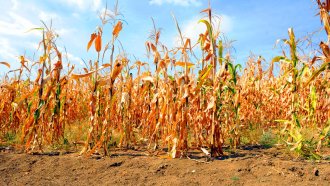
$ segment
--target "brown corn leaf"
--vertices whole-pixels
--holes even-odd
[[[210,60],[213,54],[211,53],[207,53],[209,54],[205,57],[205,61],[206,61]]]
[[[145,44],[146,46],[147,52],[150,53],[150,48],[151,50],[150,44],[151,43],[147,41]]]
[[[110,67],[112,65],[108,63],[104,64],[101,66],[104,68]]]
[[[95,71],[90,71],[92,72],[89,72],[85,74],[73,74],[70,76],[74,79],[79,79],[85,77],[87,77],[93,74]]]
[[[112,65],[109,64],[106,64],[102,65],[102,67],[96,70],[90,71],[84,74],[73,74],[70,76],[74,79],[78,79],[82,78],[87,77],[98,71],[108,67]]]
[[[0,64],[2,64],[8,67],[9,68],[10,68],[10,64],[6,62],[0,62]]]
[[[213,109],[213,108],[215,105],[215,97],[213,96],[211,97],[206,110],[204,111],[207,111],[211,109]]]
[[[150,46],[153,51],[153,52],[157,52],[157,48],[156,47],[153,43],[149,43]]]
[[[209,50],[211,45],[210,44],[209,42],[206,42],[203,48],[203,50],[209,51],[207,50]]]
[[[146,63],[144,63],[140,61],[137,61],[135,64],[139,66],[143,66],[148,64]]]
[[[83,68],[83,70],[86,72],[84,73],[88,73],[88,69],[87,68]]]
[[[122,29],[122,22],[120,21],[118,21],[114,28],[112,33],[115,39],[116,38],[117,38],[119,34]]]
[[[97,36],[96,33],[92,33],[94,34],[91,34],[90,41],[88,43],[87,47],[87,51],[88,51],[96,37]]]
[[[189,38],[185,40],[187,41],[185,42],[183,50],[187,49],[189,49],[191,51],[192,51],[191,42],[191,40]],[[183,52],[185,51],[181,51]],[[189,48],[188,47],[189,45]]]
[[[212,9],[209,8],[202,10],[200,13],[206,12],[204,13],[209,13],[211,10]]]
[[[322,50],[325,57],[328,58],[330,57],[330,51],[329,46],[321,41],[320,46]]]
[[[100,52],[102,47],[102,42],[101,33],[98,33],[95,39],[95,50],[98,52]]]
[[[123,67],[120,62],[117,62],[111,73],[111,82],[113,83],[118,75],[119,75]]]
[[[155,43],[158,43],[160,36],[160,31],[157,31],[156,34],[155,39]]]

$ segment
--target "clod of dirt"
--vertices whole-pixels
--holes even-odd
[[[160,165],[155,172],[157,173],[162,172],[166,171],[165,170],[168,166],[168,164],[162,164],[164,165]]]
[[[303,172],[305,170],[303,168],[299,168],[294,166],[289,168],[288,169],[288,170],[294,173],[297,173],[294,175],[300,176],[298,177],[302,177],[306,174]]]
[[[288,170],[292,172],[296,172],[298,169],[298,168],[293,166],[293,167],[288,168]]]
[[[240,168],[236,171],[239,172],[251,172],[251,168],[246,168],[244,169]]]
[[[32,161],[28,163],[31,165],[32,165],[36,163],[38,161],[36,160],[32,160]]]
[[[164,159],[159,157],[141,156],[143,157],[132,158],[132,154],[139,154],[142,152],[126,151],[119,150],[111,154],[119,154],[119,156],[111,158],[104,158],[97,160],[77,155],[79,153],[56,156],[35,156],[23,154],[0,152],[0,185],[9,185],[14,182],[17,185],[26,185],[30,183],[37,183],[41,185],[132,185],[241,185],[245,184],[250,185],[327,185],[330,180],[330,176],[329,162],[316,162],[294,161],[290,160],[288,155],[284,154],[285,159],[278,158],[272,158],[271,153],[276,152],[276,149],[268,149],[262,151],[270,154],[266,156],[254,157],[250,156],[256,152],[252,151],[237,151],[250,159],[232,158],[236,161],[218,161],[216,158],[213,162],[207,163],[200,163],[186,159]],[[205,155],[199,152],[190,157],[201,161]]]
[[[46,156],[59,156],[60,154],[60,152],[32,152],[31,155]]]
[[[6,152],[7,151],[12,151],[15,149],[13,147],[9,146],[6,147],[0,146],[0,151]]]
[[[91,156],[91,159],[94,159],[99,160],[103,158],[103,156],[99,155],[95,155]]]
[[[109,167],[117,167],[121,166],[123,162],[117,162],[110,164]]]

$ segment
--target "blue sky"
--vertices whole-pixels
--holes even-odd
[[[88,60],[95,59],[96,53],[92,50],[87,53],[86,48],[90,35],[100,23],[98,14],[105,6],[106,0],[1,0],[0,15],[0,61],[6,61],[10,63],[13,69],[19,66],[18,56],[25,54],[31,60],[41,38],[40,32],[25,32],[32,28],[41,26],[40,19],[48,23],[53,19],[53,26],[59,35],[58,46],[67,48],[69,60],[78,67],[82,64],[81,59]],[[278,53],[278,49],[273,49],[276,40],[286,38],[288,28],[293,27],[298,38],[318,30],[322,27],[318,15],[317,6],[313,0],[225,0],[211,0],[213,12],[221,16],[222,20],[220,24],[221,29],[229,40],[236,40],[233,44],[236,63],[244,64],[251,52],[257,55],[263,55],[268,61]],[[157,27],[162,27],[161,42],[170,48],[174,46],[178,34],[172,18],[171,13],[176,16],[185,36],[190,37],[194,41],[200,32],[206,28],[196,22],[204,16],[198,12],[208,7],[208,1],[204,0],[119,0],[119,9],[127,23],[123,24],[123,31],[119,34],[119,39],[122,43],[131,60],[138,59],[145,61],[146,57],[145,43],[152,28],[151,16],[155,20]],[[316,44],[322,39],[326,38],[324,33],[320,32],[313,37]],[[108,26],[104,31],[105,39],[109,39],[113,30]],[[108,7],[112,8],[115,0],[107,0]],[[7,70],[5,66],[0,66],[0,75]]]

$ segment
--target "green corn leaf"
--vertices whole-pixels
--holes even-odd
[[[219,40],[218,49],[218,60],[220,65],[222,65],[223,59],[223,44],[222,40]]]
[[[328,68],[330,68],[330,62],[326,62],[328,63],[323,63],[319,69],[312,73],[312,75],[309,79],[305,85],[306,86],[307,86],[319,75]]]
[[[212,42],[212,45],[214,43],[213,39],[212,26],[207,20],[202,19],[197,23],[204,23],[206,26],[208,31],[209,37]]]
[[[311,86],[310,89],[310,96],[312,108],[315,112],[317,104],[317,99],[316,90],[315,86]]]

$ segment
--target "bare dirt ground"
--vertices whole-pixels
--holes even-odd
[[[274,148],[268,149],[264,149],[253,147],[245,147],[235,152],[226,152],[227,156],[222,158],[209,161],[198,150],[189,153],[189,158],[179,159],[167,159],[164,152],[152,154],[144,150],[112,150],[110,157],[94,156],[88,158],[79,156],[77,152],[65,154],[52,153],[38,154],[31,155],[22,153],[7,147],[0,150],[0,185],[273,185],[330,185],[330,161],[323,160],[316,162],[305,160],[299,160],[292,157],[284,150]]]

